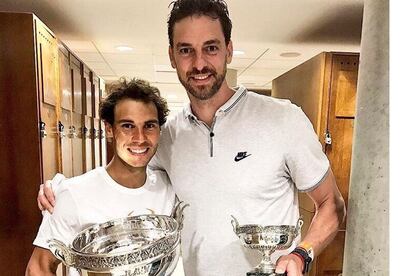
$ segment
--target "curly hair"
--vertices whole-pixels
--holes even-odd
[[[150,85],[147,81],[134,78],[128,81],[124,78],[120,79],[109,86],[109,93],[105,99],[100,103],[99,110],[99,114],[101,119],[110,124],[113,125],[114,121],[114,110],[117,103],[124,99],[132,99],[137,101],[141,101],[145,103],[154,103],[157,109],[158,119],[160,126],[164,124],[169,113],[166,100],[160,96],[158,88]]]
[[[219,19],[225,39],[226,46],[230,41],[231,37],[232,23],[229,14],[226,2],[222,0],[176,0],[171,2],[169,6],[173,5],[168,19],[168,35],[170,47],[173,47],[173,29],[175,24],[182,19],[190,16],[197,15],[205,15],[211,18],[215,19]]]

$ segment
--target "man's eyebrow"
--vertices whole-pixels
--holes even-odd
[[[124,123],[128,122],[129,123],[133,123],[133,121],[129,119],[122,119],[115,121],[118,123]]]
[[[189,43],[183,42],[178,42],[176,45],[177,48],[182,47],[188,47],[193,46]]]
[[[154,120],[149,120],[144,122],[148,124],[149,123],[154,123],[159,124],[159,123],[158,119],[152,119]]]
[[[129,119],[121,119],[116,122],[118,123],[134,123],[134,121]],[[154,123],[159,124],[159,123],[158,119],[153,119],[145,121],[145,123]]]
[[[220,40],[216,39],[211,39],[213,40],[209,40],[205,42],[204,41],[204,45],[219,44],[220,44]]]

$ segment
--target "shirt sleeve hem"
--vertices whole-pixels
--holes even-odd
[[[313,185],[309,188],[301,190],[299,190],[299,192],[304,193],[310,192],[314,190],[315,189],[320,186],[320,184],[324,182],[324,181],[328,175],[329,173],[330,167],[329,165],[326,171],[323,175],[321,179],[320,179]]]
[[[47,244],[47,242],[42,239],[35,239],[33,243],[33,245],[47,250],[50,250]]]

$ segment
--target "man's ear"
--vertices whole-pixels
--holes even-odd
[[[233,45],[231,40],[230,40],[227,46],[227,51],[226,60],[227,64],[230,64],[232,60],[233,54]]]
[[[105,127],[106,137],[111,141],[113,137],[113,130],[112,125],[105,121],[104,120]]]
[[[176,68],[176,64],[173,53],[173,49],[170,47],[172,46],[170,46],[168,51],[171,65],[175,70]]]

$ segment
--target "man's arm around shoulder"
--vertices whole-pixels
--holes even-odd
[[[60,262],[49,250],[39,247],[35,247],[31,257],[27,266],[25,276],[43,276],[56,275],[56,271],[58,266]]]

